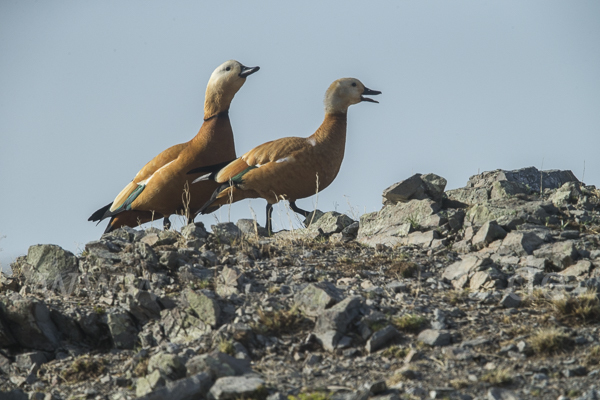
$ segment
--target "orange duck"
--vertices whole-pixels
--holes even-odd
[[[366,88],[357,78],[343,78],[332,83],[325,94],[325,117],[323,122],[314,134],[307,138],[289,137],[265,143],[253,149],[219,170],[208,168],[195,168],[188,173],[210,172],[193,181],[201,183],[212,180],[220,184],[209,201],[200,208],[199,213],[206,214],[214,211],[223,205],[236,202],[248,198],[264,198],[267,202],[267,215],[266,228],[271,232],[272,205],[283,199],[288,200],[292,210],[306,217],[310,213],[296,206],[295,201],[312,195],[328,187],[338,174],[343,159],[346,137],[347,111],[349,106],[363,101],[378,102],[363,95],[377,95],[382,92]]]
[[[247,67],[232,59],[222,64],[213,72],[207,85],[204,108],[204,121],[197,135],[188,142],[175,145],[163,151],[144,166],[135,177],[117,196],[113,202],[95,212],[88,220],[99,221],[111,217],[105,233],[123,226],[134,227],[155,219],[164,218],[163,226],[170,226],[169,216],[173,214],[186,215],[189,223],[200,209],[210,198],[218,184],[212,181],[206,181],[196,185],[192,185],[185,173],[191,169],[204,166],[222,166],[236,158],[233,135],[228,113],[232,99],[245,82],[248,76],[259,70],[259,67]]]

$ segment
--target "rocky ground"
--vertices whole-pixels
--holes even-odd
[[[515,171],[490,171],[472,177],[465,188],[444,192],[446,180],[433,174],[416,175],[385,189],[383,209],[354,221],[344,214],[314,212],[310,228],[264,236],[264,230],[249,220],[214,225],[209,234],[199,222],[175,231],[121,229],[88,244],[78,257],[54,245],[35,245],[12,265],[14,275],[0,278],[0,399],[264,399],[277,400],[370,399],[597,399],[600,389],[600,191],[577,181],[570,171],[544,171],[528,168]]]

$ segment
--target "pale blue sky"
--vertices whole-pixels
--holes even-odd
[[[146,162],[170,145],[190,140],[201,126],[205,87],[211,73],[220,63],[233,58],[249,66],[259,65],[262,70],[251,76],[233,101],[230,113],[238,155],[263,142],[285,136],[309,136],[323,120],[323,94],[330,83],[339,77],[356,77],[372,89],[381,90],[380,104],[363,103],[350,107],[346,156],[337,180],[318,196],[320,209],[362,213],[380,209],[382,189],[415,173],[436,173],[448,179],[448,188],[463,187],[470,176],[480,171],[534,166],[546,169],[570,169],[581,179],[590,184],[600,184],[600,1],[340,1],[318,2],[78,1],[5,1],[0,2],[0,237],[0,263],[4,266],[36,243],[55,243],[75,252],[102,234],[106,221],[98,227],[86,220],[92,212],[110,202]],[[231,220],[252,216],[247,201],[231,207]],[[286,209],[274,212],[275,229],[288,223]],[[264,222],[264,200],[251,201],[260,223]],[[313,208],[314,197],[297,202],[301,208]],[[214,215],[196,218],[208,225],[215,222]],[[222,222],[229,219],[227,208],[216,214]]]

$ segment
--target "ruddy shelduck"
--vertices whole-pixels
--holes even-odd
[[[310,213],[296,206],[295,201],[312,195],[328,187],[338,174],[343,159],[346,139],[347,111],[349,106],[364,101],[379,103],[363,95],[377,95],[382,92],[368,89],[356,78],[343,78],[332,83],[325,94],[325,117],[323,122],[314,134],[307,138],[289,137],[268,142],[256,147],[219,170],[208,168],[196,168],[188,173],[210,172],[194,180],[194,183],[212,180],[220,184],[208,202],[198,211],[203,214],[212,212],[225,204],[236,202],[248,198],[264,198],[267,202],[267,212],[266,228],[271,232],[272,205],[283,199],[287,199],[293,211],[307,217]]]
[[[168,228],[170,215],[187,213],[188,223],[192,221],[199,210],[210,198],[218,184],[212,181],[208,181],[192,186],[186,173],[190,169],[204,166],[225,165],[236,158],[233,135],[228,113],[232,99],[245,82],[248,76],[259,70],[259,67],[247,67],[233,59],[222,64],[212,73],[207,86],[204,107],[204,121],[197,135],[188,142],[175,145],[163,151],[143,167],[129,184],[120,192],[112,203],[96,211],[88,220],[99,221],[111,217],[105,233],[123,226],[134,227],[154,219],[164,218],[163,225]]]

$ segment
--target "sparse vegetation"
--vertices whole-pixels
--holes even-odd
[[[568,321],[577,321],[585,323],[600,320],[600,300],[595,289],[589,289],[585,292],[577,296],[573,296],[566,294],[562,297],[552,300],[551,303],[553,306],[558,317]]]
[[[228,354],[232,356],[235,355],[235,349],[233,343],[233,341],[231,340],[222,339],[219,343],[218,346],[218,350],[223,353]]]
[[[149,361],[149,357],[144,357],[137,363],[133,371],[133,374],[137,377],[142,377],[146,375],[147,373],[147,369]]]
[[[428,320],[426,317],[420,316],[413,314],[405,314],[404,316],[392,318],[392,323],[398,330],[411,333],[417,333],[421,330],[428,324]]]
[[[413,278],[417,276],[419,272],[419,266],[413,262],[404,260],[393,262],[387,271],[387,274],[391,274],[392,276],[396,275],[402,278]]]
[[[287,400],[329,400],[332,396],[326,392],[322,392],[318,391],[317,392],[305,393],[299,393],[298,396],[289,395]]]
[[[66,381],[71,383],[91,380],[103,374],[106,368],[102,362],[88,355],[84,355],[74,360],[72,364],[66,369],[61,372],[61,377]]]
[[[568,336],[560,330],[556,328],[547,328],[543,329],[539,329],[533,333],[533,334],[530,338],[530,343],[534,352],[540,354],[544,353],[549,354],[555,353],[564,350],[570,341]]]
[[[448,298],[448,302],[453,305],[461,304],[463,303],[468,299],[469,289],[465,289],[461,290],[453,290],[449,292]]]
[[[513,378],[510,368],[503,368],[501,369],[494,369],[485,373],[481,378],[481,381],[489,383],[493,385],[505,385],[511,383]]]
[[[596,345],[591,347],[590,347],[587,352],[585,359],[585,364],[588,366],[595,366],[600,364],[600,345]]]
[[[392,345],[381,352],[381,355],[385,357],[392,358],[396,358],[398,359],[406,357],[406,356],[410,351],[410,349],[406,347],[402,347],[397,345]]]
[[[259,323],[260,323],[257,327],[258,331],[270,332],[274,334],[279,334],[289,332],[297,328],[304,320],[304,318],[297,307],[294,306],[288,310],[265,311],[262,309],[258,309]]]
[[[463,389],[469,386],[469,381],[465,379],[454,379],[450,380],[450,386],[458,390]]]

